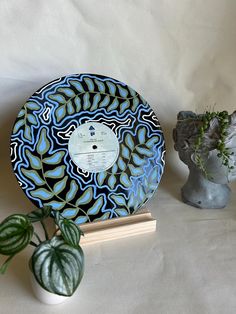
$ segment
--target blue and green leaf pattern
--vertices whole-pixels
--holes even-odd
[[[63,77],[52,82],[43,87],[32,95],[19,112],[12,131],[11,142],[11,156],[14,172],[21,187],[29,199],[38,207],[49,205],[54,209],[60,211],[65,218],[73,220],[77,224],[125,216],[136,212],[153,194],[157,188],[163,172],[165,151],[163,134],[158,119],[146,101],[135,91],[125,84],[114,79],[98,75],[84,74]],[[77,167],[71,159],[68,150],[68,143],[71,133],[82,124],[94,121],[102,123],[111,128],[116,135],[120,144],[119,155],[112,167],[99,173],[88,173]]]

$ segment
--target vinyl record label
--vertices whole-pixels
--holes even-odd
[[[73,161],[78,167],[87,172],[92,173],[102,172],[112,167],[116,161],[118,157],[119,153],[119,143],[117,138],[114,132],[108,127],[105,124],[93,122],[93,123],[89,122],[81,125],[73,131],[70,137],[68,147],[69,153]]]

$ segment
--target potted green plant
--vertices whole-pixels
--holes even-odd
[[[236,111],[229,115],[227,111],[217,112],[207,112],[203,114],[199,114],[189,111],[182,111],[178,114],[176,127],[173,132],[173,137],[175,144],[174,148],[178,151],[180,159],[189,167],[189,175],[187,181],[181,190],[182,200],[188,204],[200,208],[222,208],[226,206],[229,200],[230,193],[229,182],[236,180],[236,173],[235,169],[236,163]]]
[[[0,272],[4,273],[13,257],[28,245],[34,246],[34,251],[30,259],[29,266],[31,271],[34,284],[33,289],[37,296],[42,302],[50,304],[60,303],[73,294],[77,288],[83,276],[84,270],[84,255],[79,243],[82,232],[74,222],[63,217],[58,211],[54,210],[49,205],[35,210],[27,214],[14,214],[4,219],[0,225],[0,254],[8,256],[8,257],[1,267]],[[57,229],[50,238],[44,220],[49,217],[54,219]],[[44,231],[45,238],[43,241],[34,229],[34,224],[40,222]]]

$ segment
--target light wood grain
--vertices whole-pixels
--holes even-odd
[[[80,225],[81,230],[85,233],[83,237],[81,237],[81,246],[85,245],[98,243],[134,236],[156,231],[156,219],[154,219],[149,211],[143,211],[140,213],[120,218],[116,218],[108,220],[96,222],[89,223]]]

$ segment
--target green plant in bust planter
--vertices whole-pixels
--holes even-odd
[[[204,161],[201,156],[204,148],[204,141],[205,133],[210,129],[212,121],[217,121],[218,133],[217,131],[218,137],[216,140],[216,148],[218,152],[217,157],[222,160],[222,165],[226,166],[230,172],[235,167],[231,164],[230,166],[230,156],[234,154],[234,152],[230,152],[228,147],[227,149],[225,144],[225,140],[228,134],[228,130],[230,122],[230,116],[227,111],[217,112],[210,112],[206,111],[206,113],[202,115],[199,115],[199,119],[202,125],[200,126],[198,135],[197,135],[195,143],[195,152],[196,164],[199,168],[204,173],[206,177],[210,177],[205,168]]]
[[[230,194],[230,189],[228,183],[236,180],[236,111],[229,115],[227,111],[217,112],[207,112],[203,114],[199,114],[189,111],[182,111],[178,113],[176,126],[173,131],[173,138],[175,143],[174,147],[178,152],[180,159],[189,167],[189,174],[186,182],[181,189],[182,200],[186,203],[193,206],[201,208],[222,208],[226,206],[229,200]]]
[[[61,296],[71,296],[77,288],[83,276],[84,270],[84,255],[79,243],[80,241],[81,231],[75,223],[63,217],[58,211],[52,210],[48,205],[25,215],[21,214],[15,214],[8,217],[0,224],[0,254],[9,256],[0,269],[1,274],[5,272],[12,258],[21,251],[28,245],[33,245],[35,249],[31,258],[29,265],[35,279],[42,288],[51,293]],[[50,216],[54,219],[57,229],[50,239],[44,220]],[[34,230],[33,223],[40,222],[44,230],[45,236],[44,242]],[[60,231],[60,235],[57,235],[57,231]]]

